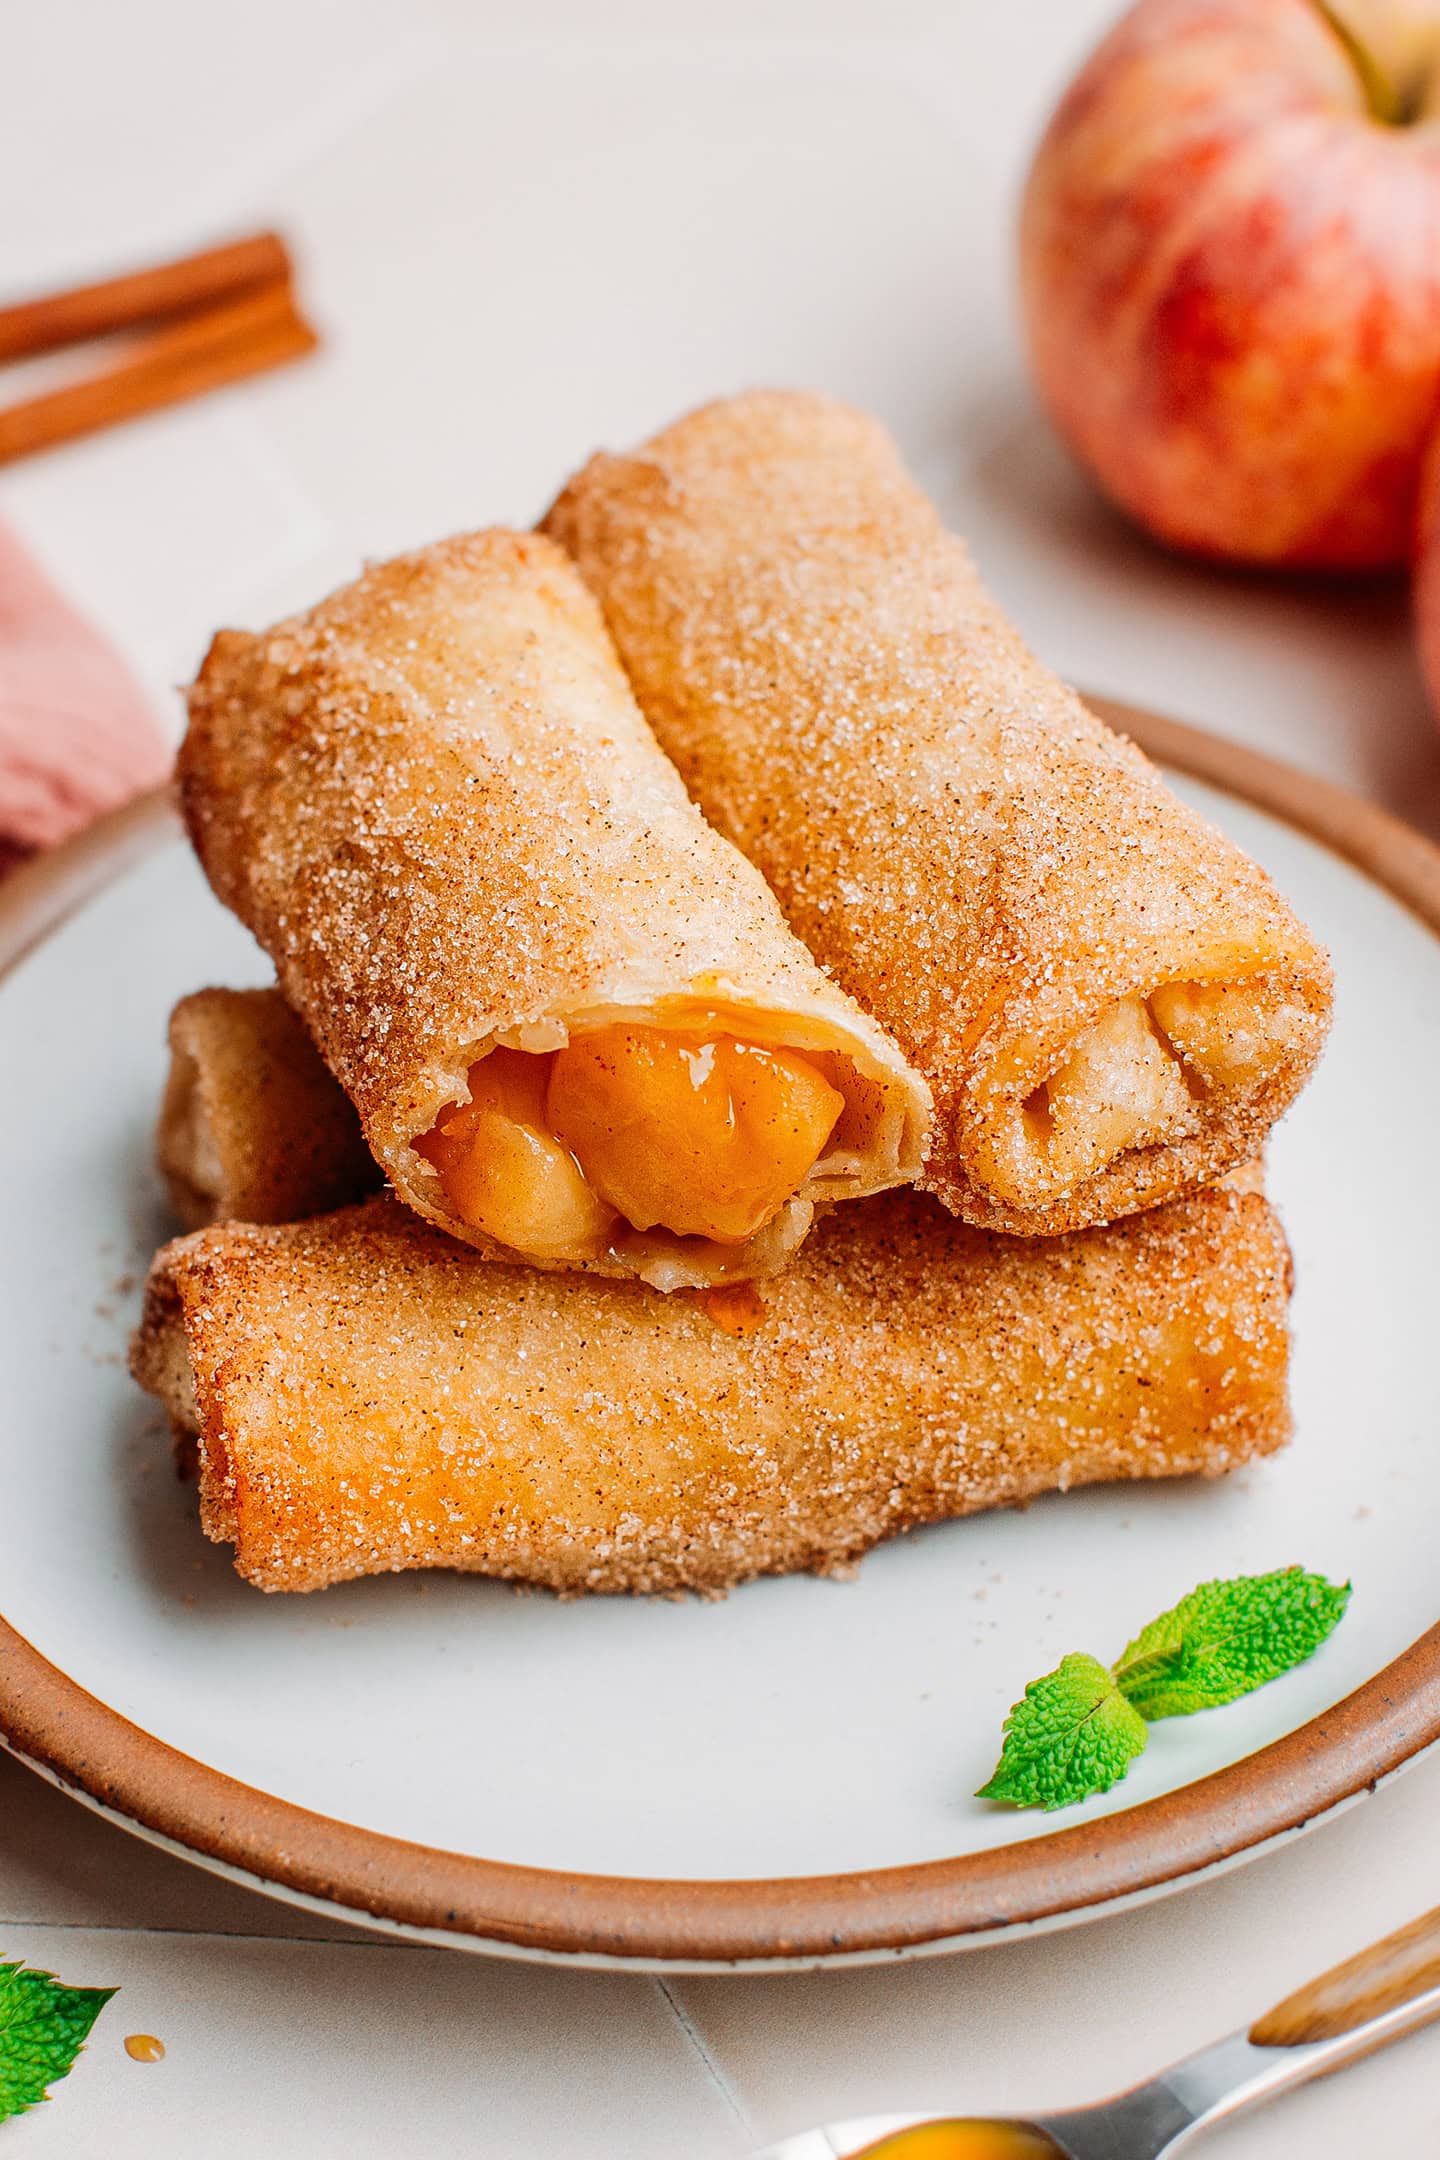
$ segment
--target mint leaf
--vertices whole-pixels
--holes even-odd
[[[1116,1784],[1146,1744],[1148,1722],[1227,1704],[1309,1659],[1332,1632],[1348,1606],[1352,1588],[1293,1566],[1267,1574],[1204,1582],[1135,1637],[1110,1672],[1088,1655],[1069,1654],[1055,1671],[1030,1685],[1007,1717],[1000,1762],[978,1797],[1051,1810],[1077,1802]]]
[[[47,2087],[67,2075],[102,2008],[116,1991],[112,1989],[69,1987],[50,1974],[13,1964],[0,1964],[0,2122],[20,2113],[47,2097]]]
[[[1053,1672],[1030,1684],[1005,1721],[1003,1749],[993,1777],[977,1796],[1021,1806],[1041,1805],[1049,1812],[1109,1789],[1124,1776],[1131,1760],[1146,1747],[1146,1722],[1122,1696],[1112,1675],[1097,1660],[1082,1654],[1069,1654]]]
[[[1296,1566],[1266,1574],[1203,1583],[1140,1633],[1113,1667],[1115,1681],[1128,1702],[1147,1722],[1227,1704],[1307,1660],[1331,1633],[1346,1609],[1351,1585],[1335,1585]]]

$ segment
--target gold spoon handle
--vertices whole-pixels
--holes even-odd
[[[1294,2047],[1337,2038],[1416,2000],[1429,1991],[1436,1991],[1431,2016],[1440,2017],[1440,1911],[1439,1907],[1296,1991],[1252,2025],[1247,2036],[1253,2045],[1264,2047]]]

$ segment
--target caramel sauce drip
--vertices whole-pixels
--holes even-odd
[[[135,2061],[148,2064],[158,2062],[164,2059],[166,2052],[164,2044],[158,2037],[147,2033],[133,2033],[126,2036],[123,2043],[126,2053]]]
[[[727,1333],[739,1337],[751,1336],[763,1326],[767,1307],[752,1282],[719,1283],[699,1293],[700,1300],[712,1321]]]

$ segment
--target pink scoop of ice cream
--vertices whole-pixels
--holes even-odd
[[[120,656],[69,604],[6,528],[0,525],[0,869],[79,830],[99,814],[164,779],[173,760],[150,707]]]

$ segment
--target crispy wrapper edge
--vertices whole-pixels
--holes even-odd
[[[178,1001],[167,1028],[170,1060],[156,1133],[157,1160],[176,1214],[190,1230],[222,1219],[269,1223],[298,1220],[358,1201],[380,1186],[382,1175],[365,1145],[356,1114],[278,989],[210,987]]]

